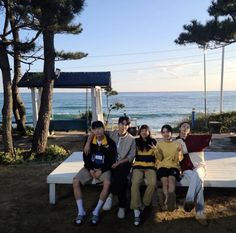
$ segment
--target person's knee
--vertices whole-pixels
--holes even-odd
[[[131,189],[131,192],[137,192],[138,189],[139,191],[140,185],[140,184],[136,182],[133,183],[133,181],[130,189]]]
[[[111,185],[111,182],[109,180],[105,180],[103,183],[103,189],[109,189]]]
[[[133,187],[133,185],[136,186],[140,186],[141,183],[145,181],[142,179],[141,180],[136,178],[132,178],[131,182]]]
[[[176,179],[174,176],[169,176],[168,178],[168,182],[171,183],[175,183]]]
[[[156,186],[156,180],[155,179],[151,179],[150,181],[149,179],[147,186],[155,188]]]
[[[80,186],[80,182],[79,178],[74,178],[73,181],[73,188],[79,188]]]
[[[162,177],[161,180],[162,185],[167,185],[168,183],[168,178],[166,177]]]

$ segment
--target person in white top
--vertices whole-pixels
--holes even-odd
[[[132,163],[135,156],[136,150],[136,145],[134,137],[128,133],[128,129],[130,124],[130,118],[127,116],[121,116],[118,121],[118,130],[110,131],[105,131],[109,136],[115,143],[117,148],[117,152],[116,161],[112,166],[111,173],[112,171],[112,180],[111,184],[110,193],[103,206],[103,210],[111,210],[112,204],[113,194],[118,196],[119,206],[117,216],[120,220],[121,219],[125,218],[125,209],[127,205],[127,197],[128,181],[127,176],[129,175]],[[91,134],[88,139],[86,144],[84,148],[84,153],[87,154],[90,149],[90,142],[94,136]]]

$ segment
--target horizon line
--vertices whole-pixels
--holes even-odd
[[[192,91],[180,90],[172,91],[174,90],[166,90],[162,91],[118,91],[118,93],[154,93],[171,92],[204,92],[204,90],[196,90]],[[73,92],[69,91],[69,90],[74,89],[74,90],[77,88],[70,88],[70,89],[68,88],[68,91],[63,91],[63,92],[58,91],[54,91],[54,93],[77,93],[75,92]],[[236,90],[223,90],[223,92],[236,92]],[[206,91],[209,92],[220,92],[220,90],[208,90],[210,91]],[[29,91],[25,91],[19,93],[21,94],[22,93],[30,93],[30,89]],[[78,91],[78,92],[82,92],[86,90],[85,89],[82,91]],[[1,91],[0,92],[2,94],[5,92]],[[82,90],[80,89],[78,88],[78,90]],[[64,89],[66,89],[65,87]]]

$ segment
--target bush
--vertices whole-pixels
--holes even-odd
[[[64,160],[69,154],[69,152],[62,147],[61,147],[57,145],[50,145],[46,150],[44,154],[43,155],[43,160],[50,162],[48,161]]]
[[[80,119],[87,119],[88,117],[88,126],[90,127],[91,126],[92,118],[92,112],[90,109],[87,114],[86,112],[82,113],[81,113],[75,118]],[[103,112],[103,116],[105,120],[106,117],[106,113]]]
[[[69,155],[69,151],[66,150],[62,147],[55,145],[49,145],[51,146],[47,147],[45,153],[41,154],[31,153],[31,151],[25,149],[15,148],[15,153],[14,157],[11,157],[9,153],[0,152],[0,164],[8,165],[19,164],[33,161],[44,162],[56,162],[64,160]]]
[[[221,129],[220,132],[223,133],[229,133],[231,128],[235,126],[236,126],[236,111],[232,111],[232,112],[221,113],[215,114],[208,114],[207,117],[207,126],[206,128],[205,119],[205,115],[201,113],[202,114],[197,114],[196,117],[194,127],[192,127],[192,132],[198,133],[201,132],[208,132],[209,130],[208,126],[210,121],[217,121],[222,123]],[[184,118],[186,119],[181,120],[178,124],[174,129],[175,132],[178,132],[179,128],[178,126],[181,122],[186,121],[190,122],[191,124],[191,117],[187,118],[189,119]]]
[[[8,153],[0,152],[0,164],[8,165],[13,164],[20,164],[24,162],[25,161],[27,161],[30,156],[30,150],[23,149],[17,148],[15,148],[14,151],[15,153],[13,157]]]
[[[77,118],[80,119],[86,119],[87,120],[88,118],[88,124],[91,125],[92,117],[92,111],[90,110],[86,113],[87,112],[81,113],[79,114]]]
[[[208,121],[218,121],[222,123],[221,132],[228,133],[232,127],[236,126],[236,112],[234,111],[230,112],[215,114],[211,114],[208,119]]]
[[[33,135],[34,133],[34,128],[31,126],[27,126],[25,127],[26,133],[26,135]]]

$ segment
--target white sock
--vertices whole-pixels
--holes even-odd
[[[112,199],[113,198],[113,194],[111,193],[107,196]]]
[[[76,200],[78,211],[78,215],[84,216],[86,214],[83,206],[83,202],[82,199],[78,199],[80,200]]]
[[[96,207],[93,212],[93,216],[94,215],[98,216],[101,208],[103,206],[104,202],[105,201],[103,201],[99,199],[99,200]]]
[[[140,215],[140,210],[138,209],[134,209],[134,215],[135,217],[139,217]]]

